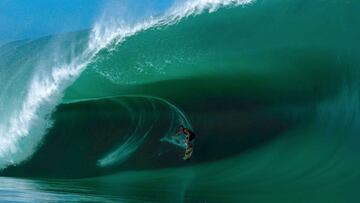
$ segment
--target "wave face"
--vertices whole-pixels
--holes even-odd
[[[350,195],[355,187],[359,187],[359,153],[358,149],[360,121],[359,54],[358,40],[360,23],[356,13],[356,3],[336,1],[329,2],[311,1],[259,1],[254,2],[246,1],[190,1],[186,4],[175,6],[164,14],[128,25],[99,22],[93,30],[28,41],[15,42],[1,47],[0,102],[0,165],[3,175],[67,178],[80,178],[114,173],[120,170],[139,170],[186,166],[193,168],[198,189],[206,192],[238,181],[255,193],[270,190],[261,187],[275,185],[292,189],[307,188],[312,199],[321,199],[321,191],[317,196],[309,191],[315,187],[336,184],[349,190],[336,190],[339,198],[346,194]],[[192,161],[188,163],[182,162],[183,144],[171,136],[182,123],[192,129],[198,134]],[[211,174],[219,170],[225,165],[228,169],[209,180],[199,171]],[[55,48],[52,57],[42,57],[44,52]],[[220,189],[219,193],[228,194]]]
[[[140,17],[127,22],[104,15],[90,32],[82,32],[40,39],[33,41],[24,41],[11,43],[2,47],[2,64],[3,70],[1,104],[3,108],[0,129],[2,139],[0,145],[0,168],[18,164],[28,159],[37,149],[43,137],[52,126],[51,114],[55,111],[56,106],[62,101],[63,94],[91,63],[100,59],[96,57],[101,51],[113,49],[134,34],[152,28],[176,23],[183,18],[205,12],[212,12],[223,6],[234,6],[249,3],[249,0],[195,1],[190,0],[177,3],[167,11],[155,17]]]

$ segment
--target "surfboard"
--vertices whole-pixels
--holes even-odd
[[[186,149],[185,154],[183,158],[185,160],[189,160],[191,158],[193,151],[193,147]]]

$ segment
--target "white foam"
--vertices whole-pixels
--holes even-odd
[[[223,6],[235,6],[249,3],[253,0],[190,0],[188,1],[179,1],[163,15],[158,17],[151,17],[140,22],[127,24],[126,22],[103,18],[93,28],[87,47],[83,53],[73,57],[70,63],[64,62],[60,62],[62,55],[58,55],[59,59],[55,59],[58,65],[47,68],[52,70],[46,74],[40,71],[36,71],[27,89],[27,94],[21,106],[13,111],[7,122],[0,124],[0,169],[4,168],[10,165],[19,163],[30,157],[35,151],[47,129],[51,127],[52,123],[49,116],[54,110],[62,97],[62,93],[81,73],[99,51],[105,48],[110,48],[122,42],[128,37],[133,35],[139,32],[153,27],[176,23],[183,18],[201,13],[205,11],[212,12]],[[38,66],[44,66],[44,64],[39,63]]]

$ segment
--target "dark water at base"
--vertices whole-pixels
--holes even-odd
[[[213,164],[204,164],[193,167],[187,167],[179,169],[165,169],[149,171],[136,171],[95,178],[85,179],[61,180],[0,178],[0,202],[7,202],[175,202],[195,202],[199,203],[212,202],[294,202],[302,203],[311,202],[352,202],[357,194],[356,189],[359,185],[360,176],[347,176],[345,172],[340,178],[333,174],[305,174],[301,171],[291,170],[285,166],[279,168],[273,165],[279,163],[275,156],[280,152],[276,150],[272,152],[267,151],[247,153],[247,157],[224,160]],[[256,163],[250,159],[262,157],[263,161]]]

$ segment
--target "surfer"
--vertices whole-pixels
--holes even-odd
[[[185,143],[188,147],[190,145],[191,147],[191,142],[195,139],[195,135],[190,129],[186,128],[182,125],[181,124],[179,131],[174,135],[176,136],[180,136],[178,135],[182,134],[186,135]]]
[[[184,160],[189,160],[192,154],[193,148],[193,144],[195,137],[195,135],[190,129],[186,128],[182,125],[181,124],[179,131],[174,135],[176,136],[180,136],[178,135],[182,134],[186,135],[185,143],[186,145],[186,149],[185,153]]]

